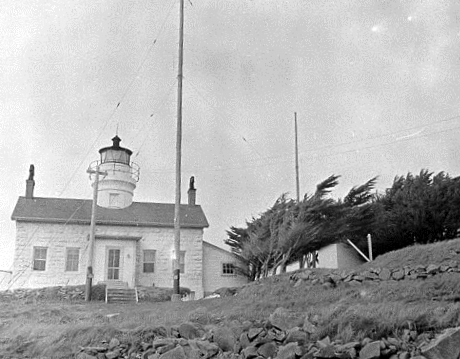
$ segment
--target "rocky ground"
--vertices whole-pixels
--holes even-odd
[[[141,291],[138,304],[104,304],[104,286],[95,290],[97,301],[87,303],[82,300],[83,287],[58,287],[0,293],[0,359],[50,358],[105,359],[309,359],[322,358],[355,359],[460,359],[460,239],[448,242],[408,248],[385,255],[373,262],[350,270],[308,269],[262,279],[241,288],[222,288],[213,299],[184,302],[170,302],[168,289],[150,288]]]
[[[361,341],[344,342],[333,341],[328,337],[315,341],[309,339],[316,330],[315,318],[302,317],[280,306],[270,316],[268,320],[254,322],[250,321],[239,322],[235,321],[224,326],[216,326],[205,328],[197,323],[187,322],[167,330],[163,327],[156,327],[137,334],[142,340],[133,342],[122,335],[109,341],[101,342],[99,346],[83,347],[76,355],[76,359],[115,359],[119,358],[130,359],[206,359],[210,358],[223,359],[245,359],[258,358],[299,359],[329,358],[350,359],[354,358],[365,359],[378,359],[382,358],[395,359],[460,359],[460,327],[449,329],[435,337],[431,334],[418,332],[409,324],[398,337],[386,337],[376,341],[366,337]]]

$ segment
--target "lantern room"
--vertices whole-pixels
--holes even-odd
[[[126,148],[120,146],[121,139],[116,135],[112,140],[113,144],[109,147],[105,147],[99,150],[100,156],[100,160],[92,162],[89,169],[94,172],[91,177],[92,184],[94,187],[96,179],[95,172],[99,171],[98,186],[98,197],[97,204],[102,207],[117,209],[125,208],[131,205],[133,201],[134,190],[139,179],[139,166],[131,161],[132,151]]]
[[[130,164],[130,156],[132,155],[132,151],[128,149],[121,147],[120,146],[121,139],[117,136],[112,138],[113,144],[112,146],[103,148],[99,150],[101,156],[100,163],[122,163],[128,165]]]

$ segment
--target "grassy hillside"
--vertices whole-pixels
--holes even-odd
[[[265,320],[278,307],[283,307],[308,317],[318,328],[312,339],[321,339],[327,336],[345,342],[366,338],[378,338],[391,334],[398,337],[404,329],[415,328],[419,332],[435,332],[444,328],[460,326],[460,272],[439,274],[422,280],[407,280],[376,283],[370,282],[355,286],[342,283],[333,288],[321,285],[302,284],[294,286],[289,274],[269,278],[246,286],[236,296],[179,303],[165,302],[127,305],[107,304],[99,302],[87,303],[83,302],[43,301],[32,303],[25,301],[5,301],[1,303],[0,320],[0,351],[5,358],[12,357],[71,358],[80,346],[97,345],[114,337],[133,342],[140,341],[149,329],[162,326],[167,329],[186,321],[197,323],[205,329],[210,326],[224,324],[231,327],[248,320],[255,321]],[[460,260],[460,239],[449,242],[408,248],[381,256],[374,262],[363,266],[375,266],[401,267],[407,264],[439,264],[453,259]]]
[[[456,260],[460,262],[460,238],[452,240],[425,245],[419,245],[419,244],[401,249],[401,250],[389,252],[378,257],[372,262],[365,264],[364,267],[376,267],[395,268],[405,266],[411,266],[431,264],[437,264],[441,265],[451,260]]]

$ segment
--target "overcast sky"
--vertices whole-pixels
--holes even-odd
[[[189,177],[195,175],[198,201],[208,218],[211,227],[205,231],[204,239],[222,247],[226,228],[241,224],[271,206],[279,195],[288,191],[295,198],[294,133],[294,112],[298,113],[301,194],[313,192],[316,184],[332,174],[343,176],[334,196],[342,197],[351,187],[379,175],[378,189],[390,187],[394,176],[427,169],[436,172],[443,170],[454,176],[460,175],[458,143],[460,136],[460,6],[457,0],[352,1],[294,0],[186,0],[183,130],[183,164],[182,198],[185,203]],[[178,18],[178,0],[3,0],[0,5],[0,150],[2,154],[0,224],[0,269],[9,269],[13,259],[15,228],[10,218],[18,196],[23,196],[30,163],[35,165],[35,197],[92,198],[91,187],[86,170],[90,162],[98,159],[98,148],[109,146],[117,128],[123,146],[134,151],[132,158],[142,169],[134,201],[174,202]]]

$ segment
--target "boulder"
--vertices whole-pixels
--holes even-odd
[[[283,307],[279,307],[270,315],[269,319],[270,323],[275,327],[282,330],[287,330],[292,328],[298,326],[302,325],[304,318],[299,316],[298,314],[293,313]]]
[[[404,279],[405,275],[405,274],[404,270],[400,269],[401,270],[397,270],[392,273],[392,278],[396,280],[400,280]]]
[[[359,354],[359,359],[379,359],[381,354],[380,352],[381,348],[380,341],[375,341],[367,344],[362,348]]]
[[[308,318],[306,317],[303,323],[303,330],[307,333],[312,334],[316,332],[316,326],[310,322]]]
[[[380,271],[379,275],[379,279],[386,281],[390,279],[391,277],[391,271],[389,269],[385,268],[384,268]]]
[[[213,340],[224,352],[227,351],[232,351],[236,342],[234,334],[231,328],[225,327],[219,327],[215,329],[214,330],[213,336]]]
[[[332,358],[336,358],[335,352],[336,350],[334,346],[332,345],[328,345],[324,347],[321,347],[317,353],[315,355],[316,358],[327,359]]]
[[[296,355],[299,356],[303,353],[300,347],[295,343],[289,343],[287,344],[279,347],[277,358],[280,359],[295,359]]]
[[[79,353],[78,352],[78,356],[77,354],[76,359],[97,359],[97,357],[95,356],[90,355],[83,352]]]
[[[245,349],[246,347],[250,346],[250,341],[248,337],[248,333],[245,332],[240,335],[239,342],[241,346],[241,348]]]
[[[426,268],[426,272],[429,274],[434,274],[438,272],[440,268],[440,266],[438,265],[431,264]]]
[[[265,358],[274,358],[277,350],[277,348],[276,344],[272,342],[268,342],[260,346],[257,351],[259,355],[263,356]]]
[[[178,346],[173,349],[168,351],[160,356],[159,359],[187,359],[185,352],[182,346]]]
[[[458,359],[460,356],[460,327],[452,328],[447,330],[434,341],[426,345],[421,348],[422,355],[429,359]]]
[[[209,341],[205,340],[196,340],[194,343],[201,352],[207,357],[211,357],[218,353],[219,351],[219,346],[215,343],[210,343]],[[191,343],[192,349],[193,347]]]
[[[258,351],[257,347],[253,346],[248,346],[250,347],[245,348],[242,352],[243,357],[246,359],[254,358],[258,357]]]
[[[290,343],[292,342],[297,343],[300,345],[304,345],[307,340],[307,333],[304,332],[297,328],[292,328],[294,329],[289,330],[286,337],[285,342],[286,343]]]
[[[263,331],[263,328],[250,328],[247,334],[250,341],[251,339],[251,341],[255,338]]]
[[[115,359],[119,357],[120,353],[119,349],[114,351],[110,351],[106,353],[105,354],[105,358],[108,359]]]
[[[180,337],[182,338],[189,339],[193,339],[201,337],[200,332],[200,331],[194,324],[189,322],[185,322],[180,325],[178,329]]]

